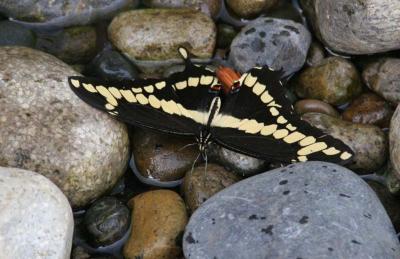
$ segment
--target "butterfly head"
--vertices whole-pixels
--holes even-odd
[[[227,67],[220,66],[216,71],[216,75],[218,79],[221,84],[223,89],[226,94],[230,92],[237,92],[240,87],[239,78],[240,80],[241,75],[237,72],[231,68]]]
[[[211,142],[211,134],[206,130],[201,130],[199,136],[195,138],[198,144],[200,154],[204,157],[203,158],[207,155],[206,154],[208,146]]]

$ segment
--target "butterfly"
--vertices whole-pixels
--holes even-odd
[[[190,60],[188,50],[179,47],[179,52],[185,62],[185,68],[182,72],[178,72],[165,79],[140,79],[112,82],[103,81],[93,78],[74,76],[69,78],[69,83],[73,91],[84,101],[90,105],[109,114],[126,123],[141,127],[168,133],[195,137],[201,154],[205,154],[212,141],[231,150],[263,160],[286,163],[301,162],[312,160],[319,160],[342,164],[349,162],[353,156],[352,150],[342,142],[314,127],[304,121],[294,112],[293,107],[285,97],[281,71],[274,71],[267,66],[261,67],[255,67],[242,75],[229,68],[221,68],[215,73],[206,67],[195,64]]]

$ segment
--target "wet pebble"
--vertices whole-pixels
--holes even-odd
[[[306,64],[309,66],[315,66],[321,63],[324,59],[326,55],[324,49],[322,45],[316,41],[313,41],[310,46],[310,48],[307,55]]]
[[[255,16],[263,11],[267,11],[277,6],[281,0],[225,0],[226,4],[229,9],[236,15],[243,18],[251,18]]]
[[[237,31],[236,30],[233,26],[227,24],[223,24],[221,23],[217,25],[217,29],[218,33],[217,34],[217,46],[220,48],[225,48],[229,47],[232,41],[235,37],[237,35]]]
[[[68,198],[72,205],[77,207],[82,206],[98,197],[113,186],[126,169],[129,156],[129,144],[128,133],[125,125],[113,119],[108,115],[89,106],[80,99],[70,90],[67,80],[68,76],[78,75],[73,69],[53,56],[42,52],[23,47],[0,47],[0,54],[0,108],[2,112],[0,116],[0,160],[2,165],[28,169],[39,172],[56,183]]]
[[[83,25],[90,24],[98,20],[112,17],[116,13],[123,9],[135,7],[139,2],[135,0],[107,0],[97,1],[67,0],[57,1],[51,0],[38,0],[33,3],[32,1],[0,1],[0,9],[5,16],[15,19],[26,22],[27,25],[38,28],[47,29],[61,28],[76,25]]]
[[[389,138],[390,156],[390,165],[391,165],[393,169],[393,173],[399,178],[400,178],[400,106],[398,106],[392,118],[390,126]]]
[[[157,259],[161,258],[168,259],[175,259],[180,257],[182,253],[181,245],[183,232],[188,220],[187,214],[184,202],[178,194],[172,191],[166,190],[157,190],[143,193],[133,198],[129,203],[132,210],[132,228],[130,237],[126,243],[123,252],[124,258],[131,259],[143,258],[152,259]]]
[[[78,26],[76,27],[72,27],[54,32],[39,33],[37,41],[36,48],[43,51],[51,54],[70,64],[89,62],[94,56],[96,52],[96,29],[91,26]]]
[[[204,203],[192,216],[186,228],[183,240],[184,253],[186,258],[304,258],[312,259],[327,258],[353,258],[355,254],[360,258],[370,257],[375,258],[396,258],[400,256],[400,244],[389,218],[378,198],[363,180],[346,168],[333,164],[321,162],[305,162],[274,170],[246,179],[219,192]]]
[[[193,138],[185,138],[152,132],[152,131],[140,129],[135,129],[132,140],[132,151],[136,167],[141,175],[144,177],[162,182],[174,181],[182,179],[187,171],[191,168],[198,154],[198,149],[197,144],[194,144]]]
[[[216,193],[237,182],[241,179],[240,177],[231,172],[226,171],[223,167],[215,164],[208,164],[206,169],[204,165],[194,168],[193,172],[188,172],[185,177],[182,187],[183,196],[187,207],[192,214],[199,206]]]
[[[209,149],[209,156],[210,160],[227,168],[231,171],[234,171],[237,175],[247,176],[262,172],[267,166],[267,162],[259,159],[236,152],[215,144],[211,144],[213,145]]]
[[[174,59],[179,59],[180,63],[180,56],[177,50],[179,46],[183,46],[187,48],[190,53],[199,58],[210,58],[213,52],[216,39],[216,28],[214,22],[207,16],[200,12],[188,9],[144,9],[124,12],[116,16],[111,23],[108,29],[108,34],[111,41],[121,52],[133,60],[143,61],[156,61]],[[137,62],[135,63],[140,66]]]
[[[36,38],[35,34],[29,29],[17,23],[9,21],[0,21],[0,46],[20,46],[33,47],[35,46]]]
[[[272,68],[278,70],[282,68],[286,75],[292,74],[302,68],[305,61],[308,50],[311,43],[311,36],[308,30],[301,24],[288,20],[267,18],[262,17],[254,20],[246,25],[235,38],[231,45],[231,51],[229,56],[229,60],[238,71],[242,73],[250,69],[255,66],[262,66],[267,65]]]
[[[394,58],[382,58],[368,65],[364,70],[362,74],[363,79],[366,84],[369,88],[377,93],[383,97],[388,101],[395,103],[395,104],[400,103],[400,74],[398,70],[400,66],[400,59]]]
[[[217,18],[215,17],[219,14],[221,7],[221,1],[215,0],[193,0],[189,1],[179,0],[143,0],[143,3],[147,6],[151,8],[188,8],[200,11],[212,17]]]
[[[317,113],[307,113],[302,116],[302,118],[314,126],[342,141],[351,148],[355,154],[353,162],[354,163],[348,166],[353,169],[358,169],[362,173],[373,172],[381,167],[386,162],[387,156],[387,138],[383,131],[379,127],[372,125],[350,123],[328,115]]]
[[[14,168],[0,167],[0,205],[1,209],[0,218],[1,240],[0,244],[1,258],[44,258],[45,254],[49,258],[69,258],[71,248],[73,231],[73,218],[72,211],[67,199],[56,185],[41,175],[35,172]]]
[[[306,98],[317,99],[335,105],[341,105],[351,100],[356,96],[361,93],[362,86],[360,77],[354,65],[345,59],[340,57],[330,57],[325,59],[317,65],[312,67],[307,68],[301,72],[297,79],[296,86],[296,93],[302,98]]]
[[[127,231],[129,227],[129,212],[128,208],[124,205],[117,199],[113,197],[104,197],[94,202],[86,212],[84,221],[87,231],[91,238],[91,243],[95,246],[105,246],[113,243],[118,240],[122,238]]]
[[[339,113],[329,104],[325,102],[319,100],[313,99],[304,99],[295,103],[294,108],[297,114],[301,115],[307,113],[312,112],[326,114],[335,117],[339,117]]]
[[[390,122],[391,117],[393,112],[389,104],[382,98],[375,94],[371,93],[364,93],[354,100],[347,109],[343,112],[342,117],[344,120],[354,122],[352,123],[373,124],[382,127],[388,127]]]
[[[138,77],[138,72],[136,68],[130,61],[117,51],[113,50],[102,50],[94,59],[88,67],[86,73],[96,77],[101,78],[105,80],[132,80]]]

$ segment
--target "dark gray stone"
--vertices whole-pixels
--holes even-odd
[[[229,56],[229,60],[239,72],[244,72],[255,66],[260,66],[267,65],[277,70],[283,68],[286,76],[297,71],[302,67],[305,62],[308,50],[311,43],[311,36],[308,30],[301,24],[288,20],[278,19],[263,17],[255,20],[245,26],[231,44],[231,51]]]
[[[229,187],[207,200],[192,216],[184,234],[183,243],[185,258],[255,258],[305,258],[309,259],[336,258],[400,258],[400,246],[391,222],[377,196],[362,179],[347,169],[334,164],[322,162],[309,162],[291,165],[249,178]]]
[[[0,46],[21,46],[32,47],[35,45],[35,41],[36,41],[35,35],[32,31],[17,23],[9,21],[1,21],[0,24]]]

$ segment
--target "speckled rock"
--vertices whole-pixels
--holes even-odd
[[[267,11],[277,6],[278,4],[281,0],[226,0],[226,3],[228,7],[232,10],[234,14],[238,15],[240,17],[248,18],[256,16],[258,14],[263,11]]]
[[[221,1],[217,0],[192,0],[188,1],[182,0],[143,0],[143,3],[147,6],[151,8],[188,8],[201,11],[206,14],[214,18],[219,14],[221,6]]]
[[[143,193],[135,197],[129,202],[132,209],[132,228],[130,238],[124,246],[124,258],[131,259],[143,258],[152,259],[175,259],[182,255],[181,244],[181,240],[183,232],[188,220],[185,205],[179,195],[172,191],[166,190],[156,190]]]
[[[185,177],[182,187],[182,191],[183,195],[186,205],[191,213],[192,213],[203,203],[214,194],[239,181],[241,178],[233,173],[227,171],[222,167],[215,164],[208,164],[205,172],[205,165],[194,168],[193,172],[188,172]]]
[[[394,174],[399,178],[400,178],[400,105],[399,105],[396,110],[392,118],[390,128],[389,138],[390,156],[390,161],[393,171]]]
[[[143,9],[141,10],[134,10],[122,13],[115,17],[108,28],[108,34],[111,41],[119,50],[133,60],[157,60],[180,59],[180,56],[177,50],[179,46],[187,47],[189,52],[200,58],[211,58],[216,39],[216,28],[212,20],[207,16],[200,12],[188,9]]]
[[[35,35],[32,31],[17,23],[9,21],[0,21],[0,46],[19,46],[34,47],[36,39]]]
[[[305,98],[318,99],[334,105],[340,105],[349,101],[354,97],[361,93],[361,79],[354,65],[348,61],[340,57],[330,57],[325,59],[317,65],[312,67],[307,68],[300,73],[296,83],[296,92],[300,97]]]
[[[36,48],[45,52],[53,55],[70,64],[81,63],[85,63],[92,59],[96,52],[96,39],[97,39],[95,27],[87,26],[79,26],[77,27],[72,27],[55,32],[39,33],[37,41]]]
[[[378,198],[365,182],[349,170],[334,164],[319,162],[306,162],[271,171],[246,179],[223,190],[206,201],[192,216],[185,231],[183,246],[185,258],[191,259],[218,258],[305,258],[310,259],[333,258],[400,258],[400,245],[390,220]]]
[[[266,169],[267,165],[266,161],[262,160],[239,153],[225,148],[216,144],[212,144],[212,146],[208,149],[210,160],[215,162],[215,163],[219,164],[232,171],[239,175],[246,176],[252,175],[261,172]]]
[[[243,28],[233,41],[231,45],[231,51],[229,56],[229,60],[239,72],[244,72],[255,66],[260,66],[267,65],[272,68],[278,70],[282,68],[286,75],[292,74],[300,69],[305,62],[308,50],[311,43],[311,36],[308,30],[302,25],[289,20],[266,18],[265,17],[255,19]]]
[[[115,81],[120,80],[132,80],[138,77],[138,72],[134,65],[126,58],[117,51],[113,50],[102,50],[94,59],[88,67],[86,73],[98,78],[101,78],[105,80]]]
[[[388,127],[390,122],[391,117],[393,112],[389,104],[382,98],[372,93],[364,93],[352,102],[349,107],[348,106],[341,116],[344,120],[353,122],[354,123],[373,124],[382,127]]]
[[[362,173],[366,173],[373,172],[381,167],[385,162],[387,158],[387,138],[383,131],[379,127],[372,125],[350,123],[337,118],[332,117],[328,115],[316,113],[307,113],[302,116],[302,118],[321,130],[330,135],[341,140],[352,149],[355,154],[353,162],[354,163],[348,166],[353,169],[358,169]]]
[[[400,2],[397,0],[369,0],[357,1],[339,0],[331,1],[309,0],[300,0],[303,8],[319,39],[327,46],[333,50],[344,53],[353,54],[371,54],[400,48],[400,43],[398,40],[400,36],[400,29],[398,25],[399,18]]]
[[[90,235],[92,243],[96,246],[103,246],[111,244],[120,239],[121,239],[128,230],[129,226],[129,210],[124,204],[114,197],[108,197],[104,197],[94,202],[91,206],[86,212],[84,220],[88,234]]]
[[[339,117],[339,113],[332,106],[325,102],[319,100],[313,99],[304,99],[295,103],[294,108],[297,114],[301,115],[306,113],[313,112],[326,114],[335,117]]]
[[[362,76],[364,81],[369,88],[377,93],[383,97],[388,101],[395,103],[400,103],[400,74],[398,71],[398,67],[400,67],[400,59],[390,58],[384,58],[372,63],[364,69]]]
[[[195,142],[192,137],[188,139],[141,129],[136,129],[133,135],[132,142],[132,151],[136,167],[141,175],[146,178],[158,180],[162,182],[173,181],[183,178],[186,172],[190,169],[198,154],[198,149],[197,145],[189,145]]]
[[[129,141],[126,126],[116,121],[106,114],[92,108],[83,102],[71,91],[67,81],[68,76],[78,75],[75,71],[64,63],[50,55],[39,51],[21,47],[1,47],[0,52],[0,108],[2,112],[0,116],[0,166],[8,166],[34,170],[49,178],[60,188],[69,199],[73,206],[83,206],[97,197],[112,187],[125,170],[129,156]]]
[[[309,66],[315,66],[322,62],[324,59],[326,55],[322,45],[319,43],[315,41],[311,43],[308,53],[306,61],[306,64]]]
[[[0,241],[1,258],[48,258],[69,259],[71,250],[73,230],[73,218],[72,211],[67,199],[59,189],[50,181],[39,174],[30,171],[14,168],[10,168],[0,167],[0,205],[1,209],[0,218]]]
[[[66,27],[74,25],[83,25],[88,24],[100,19],[110,18],[116,13],[121,10],[134,7],[139,2],[135,0],[39,0],[35,1],[27,0],[20,0],[18,1],[0,1],[0,12],[7,16],[21,21],[25,21],[27,26],[50,29]]]

